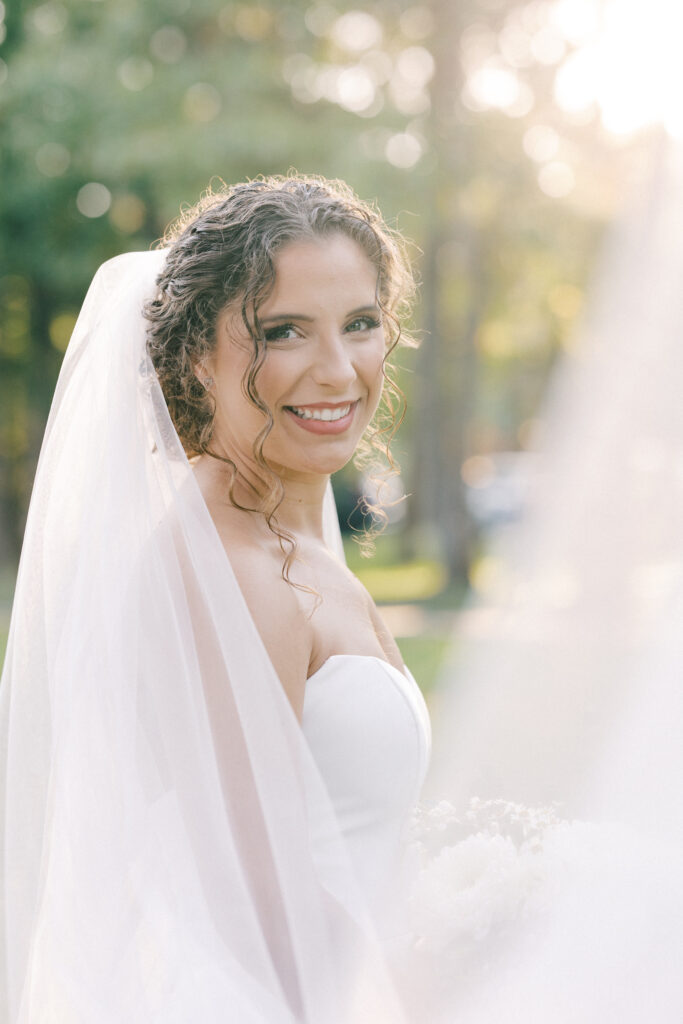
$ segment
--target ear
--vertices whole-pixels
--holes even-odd
[[[212,390],[214,386],[214,380],[209,370],[203,362],[200,362],[195,365],[194,369],[195,375],[204,388],[208,391]]]

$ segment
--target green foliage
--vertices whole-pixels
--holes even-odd
[[[474,115],[444,80],[443,66],[459,66],[460,43],[472,22],[497,30],[516,3],[434,2],[429,8],[407,0],[382,0],[358,10],[349,2],[332,7],[312,0],[224,3],[214,0],[49,0],[14,4],[5,9],[6,37],[0,48],[0,384],[0,563],[16,556],[43,424],[71,325],[96,266],[113,254],[152,246],[184,203],[194,202],[212,179],[230,181],[291,169],[345,178],[364,198],[377,198],[384,213],[415,240],[427,301],[416,321],[436,332],[441,360],[434,378],[418,364],[418,376],[439,392],[443,436],[461,439],[456,451],[519,445],[519,426],[534,415],[549,367],[573,320],[571,296],[578,308],[595,218],[539,195],[531,162],[523,156],[520,139],[527,121],[492,111]],[[400,382],[413,404],[397,447],[404,450],[408,490],[422,457],[413,444],[425,407],[414,391],[415,358],[407,355]],[[441,452],[441,475],[459,476]],[[531,69],[529,75],[548,76],[548,69]],[[432,430],[426,447],[439,447]]]

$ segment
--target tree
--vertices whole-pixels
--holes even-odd
[[[3,186],[0,202],[0,559],[16,555],[42,430],[61,356],[94,267],[114,253],[151,246],[184,202],[195,200],[214,175],[229,181],[290,168],[345,178],[365,198],[373,198],[421,247],[422,302],[415,321],[426,337],[416,374],[409,356],[401,380],[412,410],[401,438],[416,543],[429,534],[455,577],[465,574],[474,542],[461,480],[462,463],[470,453],[517,443],[518,426],[532,415],[549,366],[572,317],[553,310],[546,299],[555,287],[579,290],[590,236],[584,212],[539,195],[534,166],[522,151],[521,138],[534,114],[515,118],[493,108],[474,110],[462,100],[471,70],[464,58],[475,32],[488,32],[493,46],[511,17],[535,5],[487,0],[433,0],[431,8],[405,0],[384,0],[364,9],[297,0],[285,4],[174,0],[109,4],[51,0],[8,7],[0,73],[0,152]],[[525,76],[550,76],[551,68],[529,64]]]

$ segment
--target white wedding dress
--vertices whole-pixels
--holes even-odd
[[[303,732],[325,783],[356,875],[370,906],[379,909],[384,893],[390,891],[393,872],[399,867],[401,846],[407,823],[419,798],[429,763],[431,732],[427,708],[419,687],[406,667],[403,673],[380,657],[360,655],[337,655],[329,658],[307,681],[302,722]]]

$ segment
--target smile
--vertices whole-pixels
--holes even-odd
[[[329,422],[341,419],[349,414],[351,407],[351,403],[338,407],[309,408],[305,407],[290,407],[295,414],[303,419],[311,419]]]
[[[340,433],[347,429],[353,420],[355,411],[360,400],[343,404],[319,404],[308,406],[293,406],[285,407],[285,410],[297,424],[310,432],[319,433]]]

